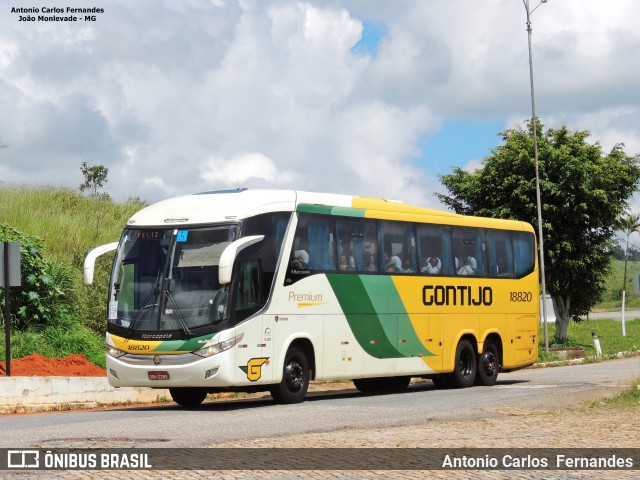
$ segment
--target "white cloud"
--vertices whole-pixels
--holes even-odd
[[[211,157],[206,160],[204,164],[200,166],[200,176],[203,180],[217,185],[221,185],[238,188],[246,186],[249,181],[253,179],[263,180],[277,186],[288,187],[293,186],[298,176],[295,172],[287,171],[281,172],[273,160],[259,153],[250,153],[248,154],[238,155],[228,159],[217,157]]]
[[[416,166],[420,141],[447,119],[503,120],[508,127],[530,116],[529,75],[523,2],[511,0],[462,1],[311,0],[307,1],[192,0],[180,2],[136,2],[113,0],[92,26],[39,22],[26,29],[13,14],[0,17],[0,138],[11,146],[0,151],[1,175],[4,182],[54,183],[76,187],[81,183],[80,162],[110,167],[109,192],[116,197],[138,196],[153,201],[171,195],[228,187],[282,187],[398,198],[428,206],[438,206],[432,192],[442,187],[429,169]],[[633,61],[640,47],[640,33],[635,24],[635,1],[618,0],[605,8],[601,2],[565,0],[542,5],[533,15],[533,49],[538,113],[547,127],[567,123],[571,129],[588,129],[606,148],[623,141],[629,153],[640,152],[640,63]],[[362,35],[364,21],[380,24],[384,33],[374,57],[351,51]],[[475,165],[474,159],[460,158],[459,166]],[[68,6],[60,0],[49,0],[48,6]]]

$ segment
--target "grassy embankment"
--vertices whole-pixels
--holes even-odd
[[[593,344],[592,332],[595,332],[600,342],[602,353],[602,358],[610,358],[622,354],[640,351],[640,319],[626,320],[626,336],[622,336],[621,321],[611,320],[584,320],[579,323],[571,322],[568,332],[568,341],[562,346],[583,347],[586,358],[595,358],[596,350]],[[541,325],[539,336],[540,340],[539,351],[539,360],[546,361],[559,359],[551,353],[547,355],[544,350],[543,335],[543,328]],[[553,342],[555,331],[555,323],[548,323],[549,345],[554,348]]]
[[[624,262],[619,260],[614,260],[612,266],[612,271],[606,282],[606,291],[601,302],[594,308],[594,311],[605,311],[620,310],[621,306],[621,298],[622,286],[624,275]],[[634,295],[634,282],[633,278],[640,275],[640,262],[636,261],[627,261],[627,268],[626,295],[626,308],[629,310],[640,310],[640,295]]]
[[[584,320],[579,323],[571,321],[568,331],[568,339],[564,346],[578,346],[583,347],[587,358],[594,358],[596,353],[592,337],[592,332],[596,332],[601,344],[603,358],[611,357],[623,352],[636,352],[640,350],[640,320],[631,314],[626,314],[626,336],[622,337],[622,327],[620,319],[622,285],[624,276],[624,261],[613,260],[611,274],[607,280],[602,302],[596,305],[593,310],[600,312],[612,311],[611,320]],[[627,266],[626,299],[626,310],[640,310],[640,297],[634,294],[633,277],[640,274],[640,262],[628,261]],[[544,361],[558,359],[552,355],[546,355],[544,351],[543,334],[543,327],[540,326],[540,340],[539,359]],[[549,341],[552,345],[555,335],[555,324],[549,323]]]
[[[18,358],[36,352],[48,357],[62,357],[75,353],[83,353],[94,363],[104,366],[104,319],[106,315],[106,286],[112,255],[106,255],[98,261],[94,286],[84,286],[82,279],[82,265],[86,253],[94,247],[117,240],[126,221],[142,204],[137,200],[121,203],[85,197],[71,190],[59,188],[8,187],[0,189],[0,223],[5,223],[29,236],[35,236],[44,240],[44,258],[68,270],[73,278],[72,285],[66,293],[71,299],[69,308],[61,309],[57,321],[42,327],[24,332],[11,332],[11,358]],[[5,336],[3,327],[0,333],[0,361],[5,359]]]

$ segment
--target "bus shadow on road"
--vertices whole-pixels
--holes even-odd
[[[149,405],[132,406],[120,409],[126,411],[146,411],[169,410],[194,411],[198,412],[207,411],[217,411],[221,412],[271,407],[277,405],[272,397],[266,393],[261,394],[255,394],[250,398],[222,398],[207,400],[200,405],[192,407],[185,407],[172,403],[165,403]],[[406,390],[393,391],[361,392],[354,388],[345,388],[338,390],[317,390],[308,393],[304,402],[311,402],[362,397],[376,397],[392,395],[408,395],[428,391],[445,391],[449,392],[456,391],[465,391],[469,389],[443,388],[438,388],[430,381],[412,383]],[[529,380],[510,380],[498,380],[494,386],[507,386],[530,383]],[[475,386],[470,388],[479,388]]]

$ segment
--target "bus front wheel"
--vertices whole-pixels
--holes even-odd
[[[477,364],[476,353],[470,341],[464,339],[459,342],[456,351],[454,370],[450,375],[449,379],[453,388],[465,388],[473,386],[475,381]]]
[[[184,407],[192,407],[200,405],[206,397],[208,392],[205,390],[194,388],[170,388],[169,391],[174,402]]]
[[[271,387],[270,392],[274,399],[279,403],[290,404],[302,402],[306,395],[309,384],[310,376],[309,364],[306,354],[300,349],[296,347],[290,347],[286,355],[284,364],[282,381],[278,384]]]

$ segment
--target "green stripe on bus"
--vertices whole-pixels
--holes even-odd
[[[299,204],[296,209],[299,212],[317,214],[322,214],[331,215],[333,207],[329,206],[322,205],[306,204]]]
[[[347,216],[360,218],[364,218],[366,210],[362,209],[355,208],[341,207],[333,207],[331,213],[332,215],[343,216]]]
[[[419,355],[428,356],[434,355],[426,349],[423,343],[418,337],[398,291],[390,276],[362,276],[361,280],[375,311],[377,312],[388,338],[396,339],[396,348],[401,352],[402,356],[415,356]]]
[[[361,280],[359,275],[350,275],[328,274],[327,278],[339,302],[353,333],[361,347],[370,355],[377,358],[397,358],[403,356],[394,346],[387,335],[387,328],[382,323],[387,321],[386,316],[382,318],[378,315]],[[390,286],[385,289],[392,288],[395,292],[395,287],[389,279]]]
[[[153,350],[153,352],[192,352],[198,350],[203,347],[206,342],[213,337],[213,334],[209,334],[201,337],[197,337],[189,340],[176,340],[164,341]]]
[[[320,214],[364,218],[366,210],[357,208],[343,207],[308,204],[299,204],[296,210],[299,212],[315,214]]]

